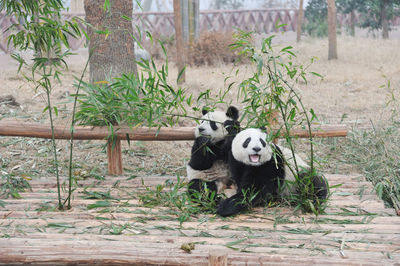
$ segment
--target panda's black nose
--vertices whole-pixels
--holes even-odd
[[[257,152],[261,151],[261,148],[259,147],[253,147],[253,149],[256,153]]]
[[[205,129],[200,127],[199,129],[198,127],[199,131],[199,132],[203,132]]]

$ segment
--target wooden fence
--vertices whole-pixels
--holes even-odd
[[[107,149],[108,163],[108,173],[114,175],[120,175],[123,171],[122,159],[121,140],[167,141],[171,141],[194,140],[195,136],[194,131],[194,127],[156,128],[141,128],[122,127],[114,129],[116,141],[112,142],[108,141]],[[0,121],[0,136],[29,137],[49,139],[53,136],[49,125],[4,121]],[[107,127],[94,127],[76,126],[74,132],[74,139],[87,139],[108,140],[109,132]],[[344,125],[320,125],[312,128],[312,137],[343,137],[347,136],[347,127]],[[55,139],[71,139],[71,134],[69,127],[63,126],[55,126]],[[290,132],[291,136],[302,138],[310,137],[307,129],[299,128],[295,128]],[[285,133],[281,131],[281,136]]]
[[[260,33],[266,33],[275,32],[279,30],[284,31],[296,31],[298,9],[249,9],[247,10],[209,10],[200,12],[200,31],[217,31],[228,32],[238,28],[249,31],[254,31]],[[156,35],[174,35],[174,18],[172,12],[137,12],[133,14],[133,24],[139,26],[142,30],[147,30]],[[7,48],[7,39],[8,33],[4,31],[10,26],[16,22],[14,17],[6,16],[3,11],[0,15],[0,50],[6,53],[10,52],[12,48]],[[78,49],[86,41],[84,37],[70,40],[71,48],[74,50]],[[342,26],[350,23],[350,15],[346,15],[338,14],[338,25]],[[74,13],[70,12],[63,14],[66,20],[76,16],[84,19],[85,13]],[[400,25],[400,17],[395,17],[391,22],[392,25]],[[279,29],[275,28],[277,23],[286,25]],[[354,18],[356,22],[360,20],[357,14]]]
[[[261,33],[268,33],[278,30],[274,27],[279,21],[279,24],[288,24],[280,30],[289,31],[295,31],[297,22],[297,15],[298,11],[295,9],[254,9],[250,10],[222,10],[200,11],[200,31],[217,31],[228,32],[236,28],[255,31]],[[142,13],[134,13],[134,19],[142,28],[146,28],[152,32],[161,33],[165,35],[170,35],[174,34],[174,22],[173,13],[167,12],[146,12]]]
[[[285,31],[295,31],[296,27],[298,10],[294,9],[257,9],[253,10],[222,10],[200,11],[200,31],[217,31],[228,32],[238,28],[245,30],[251,30],[260,33],[268,33],[279,30],[274,26],[278,23],[287,25],[279,29]],[[147,30],[156,35],[174,35],[174,18],[172,12],[141,12],[139,13],[133,13],[133,24],[139,26],[142,30]],[[7,39],[8,33],[4,31],[10,26],[16,22],[15,18],[5,15],[5,13],[0,13],[0,50],[9,53],[11,48],[7,48]],[[84,37],[80,39],[70,39],[72,49],[75,50],[82,46],[82,43],[86,41]],[[85,15],[84,13],[71,13],[63,13],[65,19],[71,19],[74,15],[83,19]]]

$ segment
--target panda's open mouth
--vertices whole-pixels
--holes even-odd
[[[251,154],[253,155],[249,155],[249,158],[250,162],[254,163],[258,163],[260,160],[261,156],[257,154]]]

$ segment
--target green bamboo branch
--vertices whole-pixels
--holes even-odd
[[[64,206],[67,201],[67,209],[71,209],[72,184],[72,172],[73,152],[74,140],[74,136],[75,117],[77,106],[77,102],[84,75],[89,65],[90,59],[93,55],[93,51],[89,51],[89,56],[82,73],[74,96],[74,102],[72,111],[72,115],[70,131],[71,132],[70,143],[69,165],[68,180],[69,180],[68,189],[68,194],[67,198],[64,202]]]

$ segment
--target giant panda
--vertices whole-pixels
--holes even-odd
[[[290,170],[288,165],[294,166],[294,162],[292,154],[289,149],[280,147],[267,141],[267,135],[263,129],[250,128],[242,131],[232,138],[232,142],[227,144],[230,148],[228,163],[231,176],[237,186],[237,191],[235,195],[220,202],[217,211],[218,214],[224,217],[234,215],[249,208],[251,206],[264,204],[279,196],[285,196],[296,191],[295,185],[289,187],[284,185],[285,181],[294,181],[295,177]],[[312,181],[314,186],[315,196],[321,199],[326,199],[328,192],[328,186],[326,181],[323,177],[315,176]],[[299,156],[295,155],[296,161],[299,168],[305,170],[303,178],[309,167]],[[247,193],[254,193],[250,203],[249,196]]]
[[[227,164],[228,152],[225,147],[225,139],[228,135],[228,132],[224,125],[225,122],[230,121],[229,126],[240,127],[238,120],[239,116],[239,110],[233,106],[229,106],[226,112],[217,110],[208,112],[205,108],[202,111],[201,123],[195,129],[195,140],[191,152],[191,158],[187,165],[187,177],[189,182],[188,191],[190,195],[196,192],[202,191],[206,186],[211,192],[214,191],[218,194],[225,192],[227,194],[232,194],[236,192],[235,187],[230,177]]]

